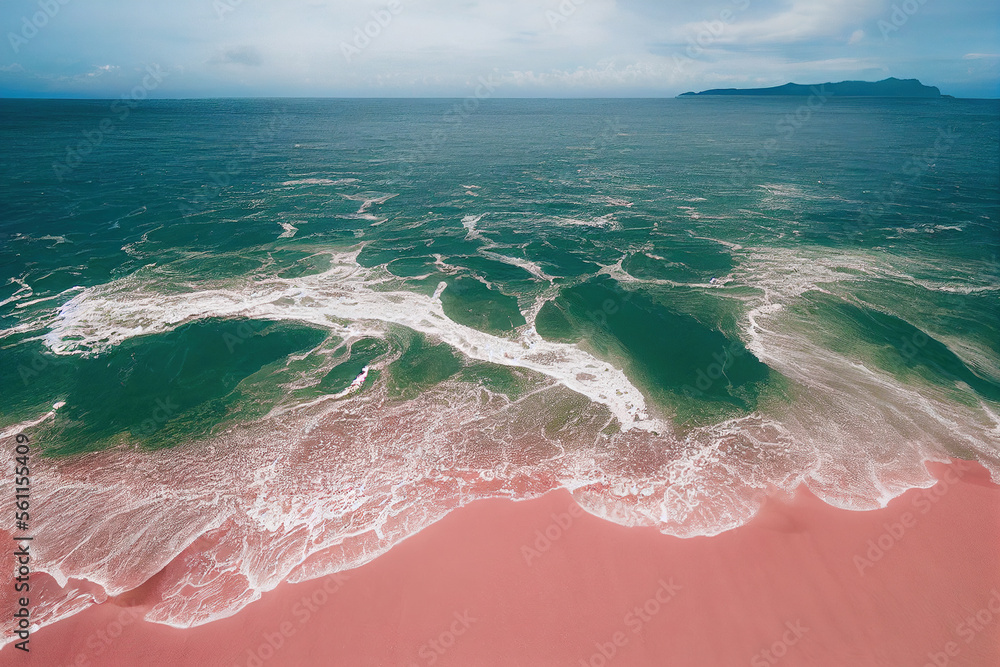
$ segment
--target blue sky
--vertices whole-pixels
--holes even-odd
[[[1000,97],[1000,3],[990,0],[729,0],[702,2],[661,0],[257,0],[4,0],[0,7],[0,96],[117,98],[144,84],[150,97],[291,96],[467,96],[486,81],[495,96],[673,96],[686,91],[717,87],[748,87],[854,79],[915,78],[959,97]],[[164,73],[152,86],[149,71]]]

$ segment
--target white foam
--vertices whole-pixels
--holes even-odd
[[[403,290],[391,291],[385,287],[395,279],[387,274],[362,268],[356,261],[357,251],[347,254],[331,254],[331,268],[324,273],[293,279],[274,278],[239,284],[220,284],[184,294],[155,292],[156,267],[148,267],[139,275],[83,291],[61,307],[44,340],[56,354],[94,353],[136,336],[163,332],[187,322],[210,317],[290,320],[314,324],[344,335],[351,334],[335,321],[375,321],[402,325],[444,341],[470,358],[530,369],[557,380],[565,386],[609,407],[624,429],[635,427],[654,429],[663,427],[648,416],[644,397],[619,368],[593,357],[576,346],[547,342],[526,326],[515,339],[500,338],[456,323],[445,316],[440,299]]]
[[[13,283],[18,285],[18,288],[13,295],[4,300],[0,301],[0,307],[17,301],[34,293],[31,288],[24,280],[17,278],[10,278],[9,283]]]
[[[614,217],[613,212],[605,215],[590,219],[584,219],[569,217],[558,217],[551,220],[556,224],[562,226],[577,226],[601,228],[606,228],[614,230],[621,229],[620,225]]]
[[[361,372],[352,382],[348,387],[334,395],[332,397],[336,399],[343,398],[357,392],[363,385],[369,374],[369,366],[365,365]]]
[[[684,211],[691,219],[698,220],[703,216],[695,208],[687,206],[678,206],[677,208]]]
[[[476,227],[479,221],[482,219],[483,215],[473,216],[475,215],[465,215],[462,220],[462,224],[467,230],[466,240],[474,240],[482,238],[482,235],[477,231]]]
[[[37,571],[50,573],[65,587],[71,580],[96,582],[108,597],[135,589],[157,573],[162,597],[145,615],[147,620],[183,628],[231,615],[283,581],[302,581],[363,564],[460,505],[485,497],[531,498],[559,486],[568,488],[587,511],[624,525],[656,527],[675,536],[712,535],[745,523],[763,503],[766,489],[790,490],[804,482],[829,501],[856,510],[882,506],[905,489],[933,484],[918,451],[894,448],[893,471],[869,458],[838,463],[822,459],[864,439],[849,431],[828,431],[830,423],[809,424],[789,414],[780,420],[755,414],[692,430],[684,438],[634,429],[610,438],[600,433],[610,416],[592,405],[582,407],[576,395],[551,382],[539,384],[516,401],[446,383],[407,402],[392,401],[377,387],[340,402],[320,401],[228,430],[207,441],[168,451],[138,451],[125,446],[75,459],[39,460],[33,485],[40,506],[47,507],[34,528],[50,538],[38,545]],[[55,619],[54,604],[74,609],[68,597],[46,596],[36,611],[44,619]],[[836,448],[815,449],[805,434],[837,441]],[[513,446],[520,452],[516,466],[503,453]],[[546,426],[554,416],[563,424],[550,434]],[[649,462],[650,451],[664,452],[662,462]],[[0,477],[0,492],[9,491],[10,480]],[[183,554],[176,567],[163,569]],[[364,384],[364,372],[352,384]]]
[[[355,178],[343,178],[339,179],[319,178],[304,178],[285,181],[279,185],[283,186],[310,185],[338,185],[349,184],[359,182],[359,179]]]
[[[65,402],[60,401],[53,404],[52,410],[34,419],[15,424],[0,432],[0,440],[12,437],[25,430],[31,428],[40,424],[55,416],[56,412],[65,405]]]
[[[556,487],[567,487],[586,510],[626,526],[649,526],[679,536],[712,535],[745,523],[762,505],[767,489],[790,491],[804,483],[829,504],[856,510],[878,508],[907,489],[929,487],[934,481],[923,463],[947,460],[956,450],[981,460],[1000,480],[999,421],[994,404],[969,405],[953,401],[933,387],[904,385],[893,377],[818,345],[811,337],[814,325],[790,307],[807,291],[838,291],[884,270],[876,257],[862,253],[776,249],[745,252],[727,280],[747,302],[746,343],[788,381],[792,404],[775,401],[755,413],[675,434],[669,425],[645,417],[643,399],[620,371],[573,346],[545,343],[527,326],[507,340],[457,325],[444,316],[439,299],[404,291],[387,272],[359,267],[355,253],[333,254],[329,271],[297,279],[274,278],[209,284],[179,295],[168,270],[149,266],[132,276],[78,293],[61,308],[45,341],[58,354],[95,352],[142,333],[159,332],[205,317],[247,317],[309,322],[351,339],[398,323],[442,340],[472,358],[534,370],[518,399],[446,381],[411,400],[390,399],[384,386],[365,370],[342,393],[298,404],[289,396],[265,417],[170,451],[141,451],[130,445],[73,459],[39,460],[32,484],[43,512],[34,528],[50,538],[39,544],[37,571],[50,573],[65,587],[82,580],[94,582],[110,596],[133,590],[158,573],[164,597],[145,614],[148,620],[184,628],[230,615],[283,581],[302,581],[365,563],[457,507],[481,497],[530,498]],[[82,607],[80,593],[67,590],[42,601],[36,611],[46,622]],[[12,496],[10,477],[0,477],[0,497]],[[626,428],[612,436],[606,427],[617,418]],[[621,262],[603,271],[617,276]]]
[[[554,278],[545,273],[543,269],[537,264],[529,260],[522,258],[512,257],[484,249],[480,249],[479,253],[488,258],[522,268],[537,278],[544,281],[553,282]]]
[[[350,200],[362,202],[357,213],[359,215],[364,215],[372,205],[381,204],[397,196],[399,193],[391,194],[375,194],[374,196],[370,193],[362,193],[358,194],[342,194],[341,196]]]

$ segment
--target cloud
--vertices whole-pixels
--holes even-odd
[[[672,81],[675,77],[673,64],[658,58],[622,64],[609,61],[600,63],[593,67],[581,67],[568,71],[555,69],[546,71],[511,71],[498,77],[502,85],[541,90],[548,88],[589,90],[609,87],[616,88],[635,86],[648,86],[667,81]]]
[[[243,46],[229,47],[224,49],[209,61],[213,64],[223,64],[240,65],[250,67],[259,67],[262,63],[262,58],[259,51],[255,46]]]
[[[755,45],[768,44],[788,44],[812,41],[839,40],[851,29],[877,15],[883,10],[884,0],[844,0],[835,3],[828,0],[792,0],[786,7],[767,15],[764,10],[758,11],[757,18],[751,18],[750,13],[755,9],[754,5],[748,5],[747,14],[730,23],[715,41],[721,44]],[[704,23],[692,23],[683,27],[686,34],[696,33],[704,29]]]
[[[120,68],[115,65],[104,65],[96,67],[94,70],[86,73],[85,77],[98,77],[110,73],[117,72]]]
[[[399,0],[400,10],[385,19],[388,0],[222,0],[235,9],[220,19],[211,0],[174,0],[170,3],[124,3],[119,0],[89,0],[84,4],[70,3],[17,58],[29,75],[13,68],[11,51],[0,55],[0,89],[27,94],[60,93],[113,96],[151,61],[177,73],[158,94],[169,96],[287,95],[304,96],[464,96],[481,76],[504,76],[502,95],[668,95],[707,87],[776,85],[791,80],[806,81],[915,77],[959,95],[993,95],[997,84],[996,0],[965,0],[955,4],[921,3],[921,14],[883,44],[875,24],[902,0],[721,0],[706,4],[681,0]],[[23,5],[0,2],[0,24],[17,25],[23,13]],[[341,44],[368,40],[361,52],[346,60]],[[117,63],[119,71],[94,69],[102,63]]]

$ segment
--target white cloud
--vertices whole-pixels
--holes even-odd
[[[97,67],[93,70],[85,74],[88,77],[99,77],[110,73],[117,72],[121,67],[114,65],[104,65]]]
[[[224,48],[219,51],[209,62],[213,64],[241,65],[251,67],[259,67],[262,63],[262,58],[260,52],[256,47],[244,45]]]
[[[171,4],[124,3],[117,0],[89,0],[84,5],[70,4],[21,63],[37,76],[72,78],[75,90],[114,95],[119,86],[133,85],[125,74],[154,61],[176,73],[162,93],[184,95],[464,95],[480,76],[503,76],[506,86],[500,94],[669,94],[712,87],[777,85],[793,79],[804,84],[828,80],[883,78],[890,73],[904,78],[919,76],[936,85],[946,84],[939,61],[976,70],[984,81],[996,68],[995,40],[969,39],[970,13],[928,4],[926,12],[937,12],[932,41],[916,21],[884,48],[875,25],[898,0],[721,0],[707,4],[678,0],[398,0],[400,8],[360,52],[347,59],[341,47],[387,10],[390,0],[258,0],[236,3],[221,21],[210,0],[175,0]],[[78,69],[79,53],[87,53],[90,63],[118,62],[123,70]],[[696,49],[692,45],[712,22],[727,22],[721,32]],[[23,77],[7,64],[0,71],[4,81]],[[0,2],[0,18],[16,12]],[[933,62],[927,58],[928,46],[938,48]],[[987,23],[976,13],[976,26]]]
[[[728,25],[715,41],[721,44],[757,45],[762,44],[785,44],[817,40],[839,40],[852,28],[876,16],[883,10],[885,0],[843,0],[837,3],[826,0],[793,0],[786,8],[763,18],[750,18],[749,14],[753,8],[747,9],[747,17],[739,17]],[[704,23],[691,23],[684,26],[684,34],[695,34],[704,29]]]

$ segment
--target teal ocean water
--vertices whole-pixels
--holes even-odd
[[[108,595],[130,590],[193,549],[206,557],[200,571],[172,570],[151,620],[183,625],[235,610],[281,580],[303,580],[367,560],[457,506],[487,496],[526,498],[565,485],[590,512],[627,525],[652,525],[675,535],[714,534],[747,521],[770,491],[806,484],[828,503],[858,509],[877,507],[909,487],[931,484],[923,462],[960,457],[1000,470],[1000,102],[971,100],[697,99],[669,100],[257,100],[147,101],[133,108],[105,101],[0,101],[0,372],[3,434],[25,429],[43,458],[37,466],[38,530],[57,537],[42,546],[42,567],[59,581],[86,580]],[[115,535],[116,564],[91,548]],[[87,597],[77,590],[58,613]]]

